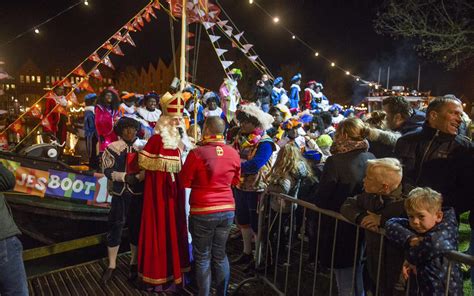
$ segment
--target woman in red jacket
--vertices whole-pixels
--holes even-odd
[[[119,118],[119,114],[118,110],[119,102],[117,94],[113,90],[105,89],[100,95],[97,102],[95,109],[95,123],[100,145],[99,148],[99,152],[102,153],[109,144],[113,142],[119,140],[113,129],[115,123]]]

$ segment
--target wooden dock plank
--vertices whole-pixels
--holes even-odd
[[[77,287],[77,285],[73,284],[77,282],[77,281],[73,276],[71,279],[70,273],[65,270],[61,272],[57,272],[60,278],[61,277],[64,282],[66,286],[68,291],[69,291],[70,295],[80,295],[79,291],[82,291],[82,287]],[[81,285],[79,284],[78,284],[79,286]]]
[[[115,270],[115,275],[112,281],[125,295],[141,295],[140,292],[133,287],[128,281],[127,277],[124,276],[120,271],[121,270]],[[107,264],[105,260],[102,261],[100,261],[101,265],[103,268],[107,268]]]
[[[55,295],[61,296],[63,295],[59,289],[58,284],[54,278],[52,274],[48,274],[44,276],[45,280],[47,281],[50,288],[52,292],[52,296],[53,295],[57,296]]]
[[[53,293],[47,280],[45,276],[40,276],[38,280],[42,288],[43,293],[45,293],[42,295],[48,296],[53,295]]]
[[[75,295],[86,295],[88,294],[87,287],[83,281],[84,281],[83,277],[80,276],[80,274],[75,272],[74,268],[73,268],[65,270],[72,282],[73,287],[74,285],[74,290],[77,291],[77,294],[72,294]]]
[[[104,295],[105,291],[102,288],[102,287],[94,276],[92,276],[90,272],[85,266],[86,265],[82,265],[77,267],[77,271],[78,269],[82,274],[86,280],[87,283],[90,288],[90,289],[94,291],[94,295]]]
[[[71,295],[69,291],[68,290],[67,286],[60,274],[59,272],[56,272],[51,274],[55,281],[57,285],[60,292],[59,296],[60,295],[69,296]]]

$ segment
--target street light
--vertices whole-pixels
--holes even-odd
[[[253,4],[253,0],[249,0],[249,4]]]

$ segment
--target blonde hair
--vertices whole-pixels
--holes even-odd
[[[288,175],[296,175],[299,170],[299,166],[301,162],[305,165],[308,173],[307,178],[314,178],[311,168],[304,157],[303,157],[300,149],[294,145],[288,144],[281,148],[281,149],[278,153],[276,160],[268,176],[269,183],[271,183],[279,180],[288,177]]]
[[[434,214],[441,210],[443,200],[441,194],[427,187],[422,188],[421,186],[410,191],[408,197],[404,203],[405,210],[408,212],[412,212],[418,210],[426,210],[431,213]]]
[[[345,135],[351,140],[360,141],[365,139],[368,133],[368,129],[367,128],[362,120],[356,117],[351,117],[353,118],[348,118],[340,122],[336,130],[336,136],[339,135]]]
[[[381,158],[379,159],[372,159],[367,161],[367,174],[373,174],[378,183],[383,184],[387,184],[390,188],[390,192],[397,188],[400,184],[402,179],[403,173],[402,165],[398,159],[392,158]]]

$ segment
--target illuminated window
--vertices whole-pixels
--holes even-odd
[[[11,89],[15,89],[16,88],[15,84],[12,84],[11,87]]]
[[[50,81],[50,76],[46,76],[46,83],[49,84],[51,80]]]
[[[38,76],[36,77],[37,83],[41,83],[41,76]]]
[[[54,76],[51,77],[51,81],[53,84],[56,80]]]
[[[6,84],[5,86],[5,90],[9,90],[10,89],[9,84]]]
[[[25,83],[25,76],[24,75],[20,75],[20,83]]]
[[[30,77],[28,74],[26,77],[26,83],[30,83]]]
[[[31,82],[35,82],[36,81],[36,77],[34,76],[35,75],[31,76]]]
[[[56,81],[60,81],[60,80],[59,76],[56,76]]]

